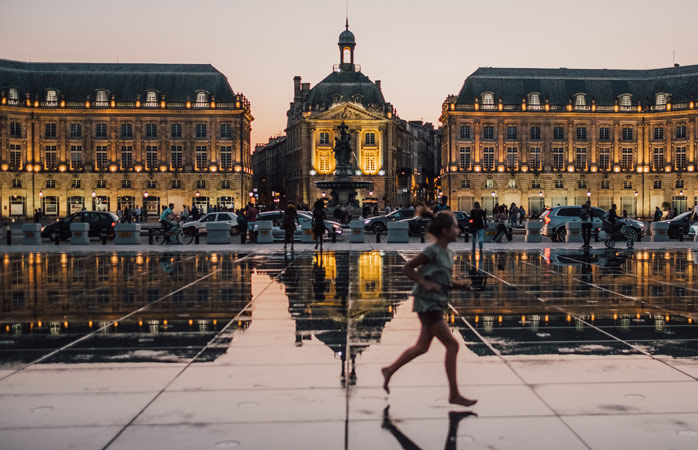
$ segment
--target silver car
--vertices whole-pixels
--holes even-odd
[[[201,233],[206,231],[206,224],[211,223],[217,223],[224,222],[229,225],[233,233],[238,232],[238,226],[237,215],[231,212],[212,212],[204,215],[196,221],[190,221],[183,224],[182,228],[186,230],[188,229],[192,231],[197,230]]]
[[[566,235],[566,222],[581,222],[579,215],[581,210],[581,206],[572,206],[560,206],[544,211],[541,217],[543,224],[541,231],[542,235],[550,237],[553,242],[561,241],[565,241]],[[602,218],[606,213],[603,209],[596,207],[592,207],[592,229],[597,230],[602,229]],[[643,222],[633,219],[621,219],[630,223],[637,233],[639,239],[645,232],[645,226]]]

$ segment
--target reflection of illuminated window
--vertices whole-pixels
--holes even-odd
[[[382,290],[382,257],[378,251],[363,253],[359,256],[358,264],[359,270],[359,293],[361,297],[375,297],[379,296]]]

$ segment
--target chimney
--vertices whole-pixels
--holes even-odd
[[[680,64],[679,63],[675,63],[674,66],[676,68],[680,67]]]
[[[381,80],[376,80],[375,83],[379,90],[381,90]]]
[[[295,76],[293,80],[294,80],[294,101],[300,101],[301,95],[301,77],[299,76]]]
[[[310,89],[310,83],[302,83],[301,86],[302,98],[304,102],[305,100],[305,99]]]

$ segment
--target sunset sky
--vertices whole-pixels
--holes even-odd
[[[444,97],[458,92],[465,78],[480,66],[507,67],[543,67],[643,69],[672,66],[674,60],[682,65],[698,64],[695,25],[698,9],[697,0],[596,0],[578,1],[556,0],[432,0],[349,0],[349,24],[357,39],[356,62],[371,80],[381,80],[384,97],[395,106],[401,119],[437,122]],[[266,142],[270,136],[284,133],[288,106],[293,94],[292,76],[299,75],[313,86],[329,74],[339,59],[337,39],[345,24],[346,0],[197,0],[116,0],[1,0],[3,21],[0,31],[0,58],[27,61],[75,62],[210,63],[227,76],[234,91],[244,93],[253,105],[252,143]]]

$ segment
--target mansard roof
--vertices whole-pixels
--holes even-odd
[[[686,102],[698,99],[698,65],[690,65],[648,70],[584,69],[496,68],[479,68],[466,79],[458,96],[457,104],[471,104],[485,92],[492,92],[497,103],[501,97],[503,104],[518,104],[531,93],[539,93],[541,101],[549,100],[550,104],[565,105],[576,94],[586,94],[589,105],[592,99],[601,105],[613,105],[621,94],[632,94],[632,104],[654,104],[656,93],[670,94],[672,103]]]
[[[94,100],[97,90],[106,90],[118,100],[135,100],[139,95],[143,98],[146,91],[152,90],[166,96],[167,101],[178,101],[195,100],[197,91],[205,91],[219,102],[235,102],[235,95],[225,76],[211,65],[207,64],[132,64],[110,63],[32,63],[0,59],[0,90],[6,91],[10,88],[18,89],[20,98],[24,100],[26,92],[30,94],[32,99],[42,96],[47,89],[56,89],[60,96],[68,100],[84,100],[89,96]]]
[[[352,102],[358,94],[357,102],[365,106],[373,105],[378,106],[384,106],[386,102],[380,88],[366,76],[357,71],[338,71],[332,73],[315,86],[309,91],[305,102],[315,109],[316,106],[321,106],[328,107],[333,104],[339,102]]]

